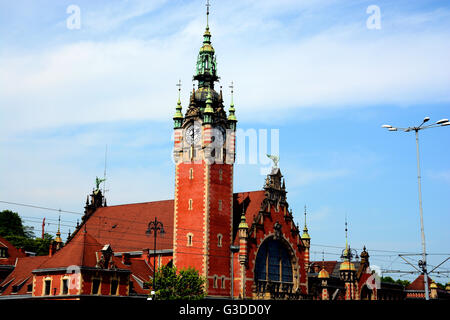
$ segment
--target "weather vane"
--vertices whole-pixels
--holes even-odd
[[[99,187],[102,182],[106,181],[106,178],[103,179],[96,177],[96,191],[99,191],[100,189]]]
[[[274,155],[271,155],[267,154],[267,157],[272,160],[274,164],[274,168],[278,168],[279,157]]]

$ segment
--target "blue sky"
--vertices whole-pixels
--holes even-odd
[[[426,115],[433,121],[450,117],[450,5],[444,1],[233,1],[212,1],[210,24],[226,105],[230,100],[228,85],[234,80],[238,127],[243,130],[279,129],[280,166],[286,179],[289,201],[297,221],[302,225],[304,204],[308,209],[308,224],[312,241],[313,258],[320,260],[324,249],[326,259],[337,259],[344,243],[344,221],[346,214],[349,222],[349,241],[355,249],[366,245],[372,257],[371,263],[387,269],[411,270],[401,262],[396,253],[421,252],[414,133],[386,132],[380,126],[386,123],[403,127],[419,124]],[[108,145],[108,165],[107,197],[109,205],[173,198],[174,168],[171,159],[172,116],[176,106],[178,78],[183,82],[182,103],[186,107],[196,60],[205,24],[204,1],[2,1],[0,5],[0,200],[25,203],[80,212],[97,176],[103,176],[105,145]],[[450,211],[447,199],[450,192],[450,127],[421,131],[420,138],[424,218],[427,246],[429,253],[450,253],[448,231]],[[263,158],[257,164],[236,164],[235,191],[259,190],[265,181],[260,172]],[[16,209],[40,234],[40,223],[34,222],[46,217],[51,224],[59,216],[55,212],[0,204],[0,209]],[[381,13],[381,29],[367,29],[367,9],[369,5],[378,5]],[[81,29],[69,30],[66,25],[68,5],[80,7]],[[66,234],[81,216],[64,214],[62,231]],[[435,265],[446,257],[431,255],[428,262]],[[56,225],[49,224],[48,230],[56,232]],[[440,282],[449,281],[448,277],[436,278]]]

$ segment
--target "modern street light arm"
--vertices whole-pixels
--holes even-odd
[[[442,119],[433,124],[422,126],[431,119],[429,117],[425,117],[422,123],[417,127],[400,128],[394,127],[390,125],[382,125],[383,128],[386,128],[390,131],[398,131],[398,129],[402,130],[405,132],[415,131],[416,141],[417,168],[418,186],[419,205],[420,217],[421,238],[422,242],[422,261],[419,261],[419,267],[421,268],[424,275],[424,285],[425,299],[429,301],[428,282],[428,276],[426,260],[426,253],[425,238],[423,216],[422,202],[421,181],[420,167],[419,146],[419,136],[418,134],[420,130],[438,127],[446,126],[450,125],[449,119]],[[401,255],[400,257],[404,260],[413,266],[417,270],[419,270],[405,259]]]

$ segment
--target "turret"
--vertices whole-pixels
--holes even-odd
[[[180,97],[181,85],[181,80],[180,80],[177,85],[179,87],[178,91],[179,91],[178,95],[178,99],[177,103],[176,110],[175,114],[173,118],[174,122],[174,129],[176,129],[181,128],[183,119],[182,109]]]
[[[345,223],[345,231],[346,241],[345,248],[342,253],[341,258],[344,262],[341,262],[339,271],[341,280],[345,281],[345,300],[355,300],[357,296],[356,291],[355,285],[356,281],[356,270],[355,266],[352,262],[352,258],[354,257],[358,258],[355,250],[351,249],[348,243],[347,230],[348,232],[347,225],[347,220]]]
[[[318,275],[318,279],[320,279],[321,283],[322,290],[321,299],[324,300],[329,300],[328,287],[328,279],[330,278],[329,274],[325,268],[324,258],[323,256],[322,263],[322,268]],[[322,253],[323,255],[324,257],[324,253]]]
[[[306,204],[304,208],[305,222],[302,236],[301,237],[302,242],[305,249],[304,253],[305,269],[308,270],[309,268],[310,260],[309,253],[310,247],[310,243],[311,239],[309,234],[308,231],[306,220],[307,211],[306,210]]]

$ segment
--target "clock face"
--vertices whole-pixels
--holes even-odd
[[[188,144],[195,144],[199,142],[201,134],[201,126],[197,123],[195,123],[191,125],[185,130],[185,138]]]

